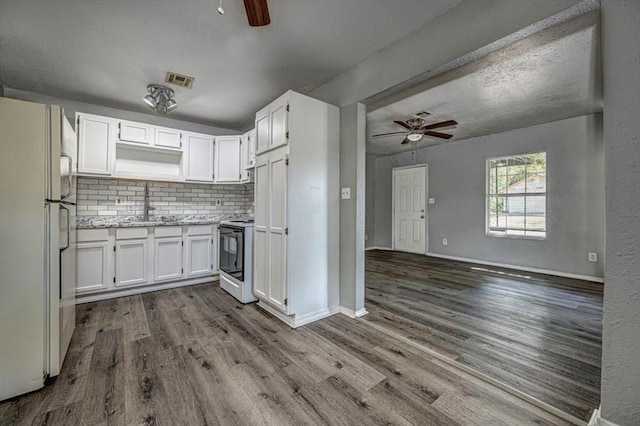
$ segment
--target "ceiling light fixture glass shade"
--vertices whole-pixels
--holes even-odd
[[[173,99],[174,91],[166,86],[155,84],[151,84],[147,86],[148,94],[142,98],[145,104],[160,114],[166,114],[176,109],[177,107],[177,102]]]
[[[412,142],[416,142],[422,139],[423,135],[420,133],[411,133],[407,135],[407,139]]]

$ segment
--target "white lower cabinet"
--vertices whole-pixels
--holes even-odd
[[[155,254],[154,277],[155,281],[174,280],[182,278],[183,273],[182,262],[182,248],[183,242],[182,237],[174,237],[172,238],[156,238],[154,250]]]
[[[115,261],[116,271],[116,287],[120,287],[137,284],[143,284],[148,282],[148,242],[146,238],[143,240],[130,240],[116,241],[116,257]]]
[[[163,284],[184,281],[189,281],[195,284],[217,272],[217,225],[196,225],[170,227],[95,229],[82,229],[77,231],[77,282],[76,293],[80,296],[89,296],[96,300],[102,298],[101,293],[106,299],[110,291],[149,286],[156,283]]]
[[[209,225],[192,226],[187,229],[185,261],[186,269],[186,276],[190,277],[211,274],[217,272],[217,253],[215,244],[217,240],[217,228]]]
[[[90,292],[109,288],[112,284],[112,275],[110,272],[110,261],[112,250],[112,246],[106,238],[104,241],[84,242],[78,242],[76,246],[77,268],[76,293],[83,293]]]

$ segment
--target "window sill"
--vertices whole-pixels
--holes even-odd
[[[501,238],[516,239],[533,240],[537,240],[542,241],[547,240],[547,236],[538,236],[516,235],[510,235],[494,232],[488,231],[484,234],[489,237]]]

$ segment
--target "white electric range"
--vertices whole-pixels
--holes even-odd
[[[253,220],[231,220],[229,221],[222,221],[219,226],[220,243],[219,252],[220,286],[226,291],[243,303],[250,303],[258,300],[253,293],[253,273],[252,269],[253,257]]]

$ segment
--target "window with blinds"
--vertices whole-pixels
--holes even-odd
[[[546,152],[535,153],[487,159],[487,182],[486,213],[487,235],[503,237],[535,238],[542,239],[546,238]]]

